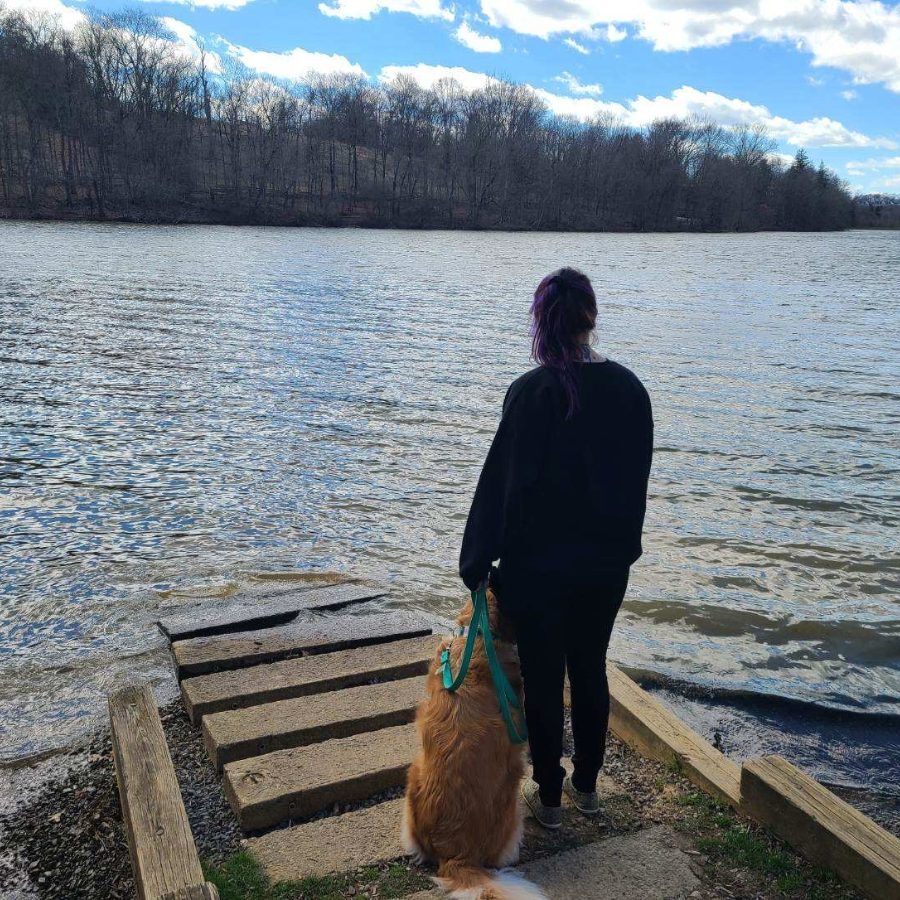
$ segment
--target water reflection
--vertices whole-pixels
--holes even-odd
[[[0,721],[4,756],[25,753],[64,738],[126,672],[162,679],[168,663],[151,621],[184,600],[168,591],[199,582],[236,584],[252,569],[315,568],[347,571],[393,582],[395,603],[447,614],[460,600],[455,557],[468,502],[509,381],[527,367],[527,293],[545,271],[569,261],[586,268],[599,290],[603,349],[641,374],[654,399],[658,445],[646,545],[611,652],[626,664],[723,688],[767,692],[847,709],[898,712],[900,640],[897,465],[898,379],[896,300],[888,290],[900,276],[900,235],[876,232],[835,235],[554,235],[139,227],[3,223],[0,230]]]

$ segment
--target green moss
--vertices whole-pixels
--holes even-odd
[[[377,886],[378,896],[390,900],[432,887],[431,880],[399,863],[382,867],[368,866],[356,872],[322,877],[311,877],[295,882],[283,882],[271,884],[257,862],[249,853],[241,851],[217,865],[204,864],[205,877],[218,888],[221,900],[344,900],[349,894],[350,889]]]

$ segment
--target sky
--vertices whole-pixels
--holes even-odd
[[[201,43],[220,69],[233,59],[262,74],[291,80],[304,78],[310,71],[360,73],[378,83],[405,72],[427,86],[441,77],[454,76],[466,87],[480,86],[488,77],[503,77],[531,85],[553,111],[586,119],[607,113],[639,128],[660,117],[697,115],[725,124],[764,123],[782,154],[793,155],[802,146],[814,162],[824,161],[857,191],[900,194],[900,0],[758,0],[739,4],[730,0],[165,0],[132,0],[127,4],[161,18],[184,53],[196,54]],[[88,8],[115,12],[127,5],[119,0],[94,0],[89,6],[79,0],[0,0],[8,8],[36,9],[58,15],[62,24],[73,28]]]

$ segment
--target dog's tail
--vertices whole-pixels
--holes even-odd
[[[442,861],[438,869],[436,881],[440,887],[448,893],[453,900],[547,900],[546,894],[542,890],[511,870],[503,870],[493,873],[484,868],[456,860]]]

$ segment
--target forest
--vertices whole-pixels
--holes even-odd
[[[137,12],[93,15],[72,32],[50,20],[0,12],[0,216],[163,222],[362,225],[399,227],[646,231],[832,230],[857,225],[858,211],[843,181],[800,151],[789,165],[774,154],[775,144],[760,127],[723,127],[709,122],[661,120],[639,130],[610,119],[582,122],[552,114],[530,87],[498,79],[473,92],[448,79],[427,90],[404,76],[385,84],[350,75],[310,76],[297,84],[263,79],[251,71],[213,65],[205,54],[186,55],[156,18]]]

